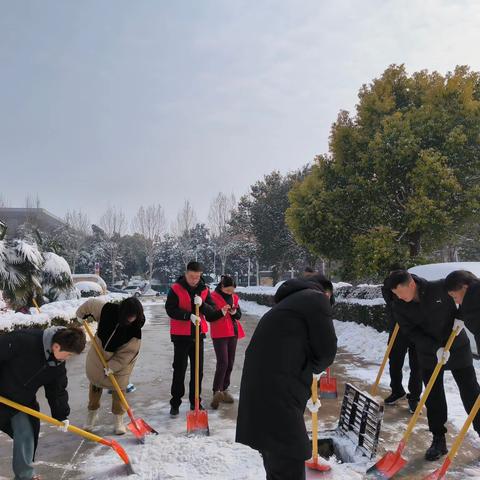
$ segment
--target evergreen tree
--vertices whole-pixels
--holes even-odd
[[[297,240],[317,255],[326,255],[344,262],[345,270],[349,271],[355,265],[358,274],[361,263],[369,260],[366,250],[360,247],[367,236],[375,232],[388,232],[389,250],[399,256],[398,261],[415,261],[451,240],[478,211],[480,202],[480,189],[476,180],[480,166],[480,74],[461,66],[444,76],[423,71],[408,76],[404,67],[392,65],[379,78],[361,88],[355,118],[342,111],[332,127],[329,155],[319,156],[309,175],[289,193],[291,205],[287,213],[287,221]]]

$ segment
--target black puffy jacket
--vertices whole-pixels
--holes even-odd
[[[67,383],[67,377],[65,363],[56,361],[49,350],[53,335],[60,327],[52,327],[45,330],[36,329],[22,330],[0,335],[0,395],[35,410],[39,410],[39,405],[36,398],[37,391],[43,386],[51,411],[51,415],[58,420],[63,421],[68,417],[70,410],[68,402]],[[11,436],[11,430],[10,419],[17,411],[0,403],[0,429]],[[30,417],[35,433],[35,444],[38,440],[39,422],[35,417]]]
[[[278,289],[275,299],[276,305],[260,319],[246,352],[241,385],[236,436],[236,441],[247,445],[259,451],[269,451],[292,458],[307,460],[311,455],[311,447],[307,434],[303,414],[311,392],[312,372],[319,373],[333,362],[337,348],[337,340],[333,326],[331,305],[321,286],[305,280],[288,280]]]
[[[440,347],[444,347],[452,331],[454,321],[458,316],[457,308],[452,298],[448,295],[443,280],[431,281],[412,275],[418,288],[419,302],[406,302],[393,295],[391,301],[391,307],[393,315],[393,319],[399,323],[401,332],[415,344],[421,368],[433,369],[437,362],[436,352]],[[447,369],[459,369],[473,365],[473,361],[470,343],[464,330],[455,339],[450,352],[450,358],[445,367]]]

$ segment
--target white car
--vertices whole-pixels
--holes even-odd
[[[123,289],[123,293],[124,292],[132,296],[138,297],[142,295],[142,293],[141,289],[137,286],[133,285],[129,285]]]

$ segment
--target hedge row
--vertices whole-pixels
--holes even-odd
[[[337,297],[337,301],[333,307],[334,313],[334,318],[341,321],[352,321],[361,324],[370,326],[374,328],[378,331],[386,331],[387,323],[384,305],[364,305],[353,303],[347,303],[343,301],[343,297]],[[254,302],[270,307],[274,306],[274,298],[272,295],[260,294],[252,294],[240,292],[238,294],[241,299]]]

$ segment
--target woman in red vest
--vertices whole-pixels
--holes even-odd
[[[223,310],[228,307],[226,314],[219,319],[211,322],[211,335],[216,355],[217,361],[216,369],[213,386],[213,398],[211,404],[212,409],[217,409],[221,402],[228,403],[234,403],[232,395],[227,391],[230,384],[230,378],[234,363],[236,350],[237,340],[243,338],[245,335],[242,327],[238,320],[241,318],[241,313],[238,296],[234,293],[236,286],[235,282],[231,276],[224,275],[213,293],[211,293],[211,297],[219,310]]]

